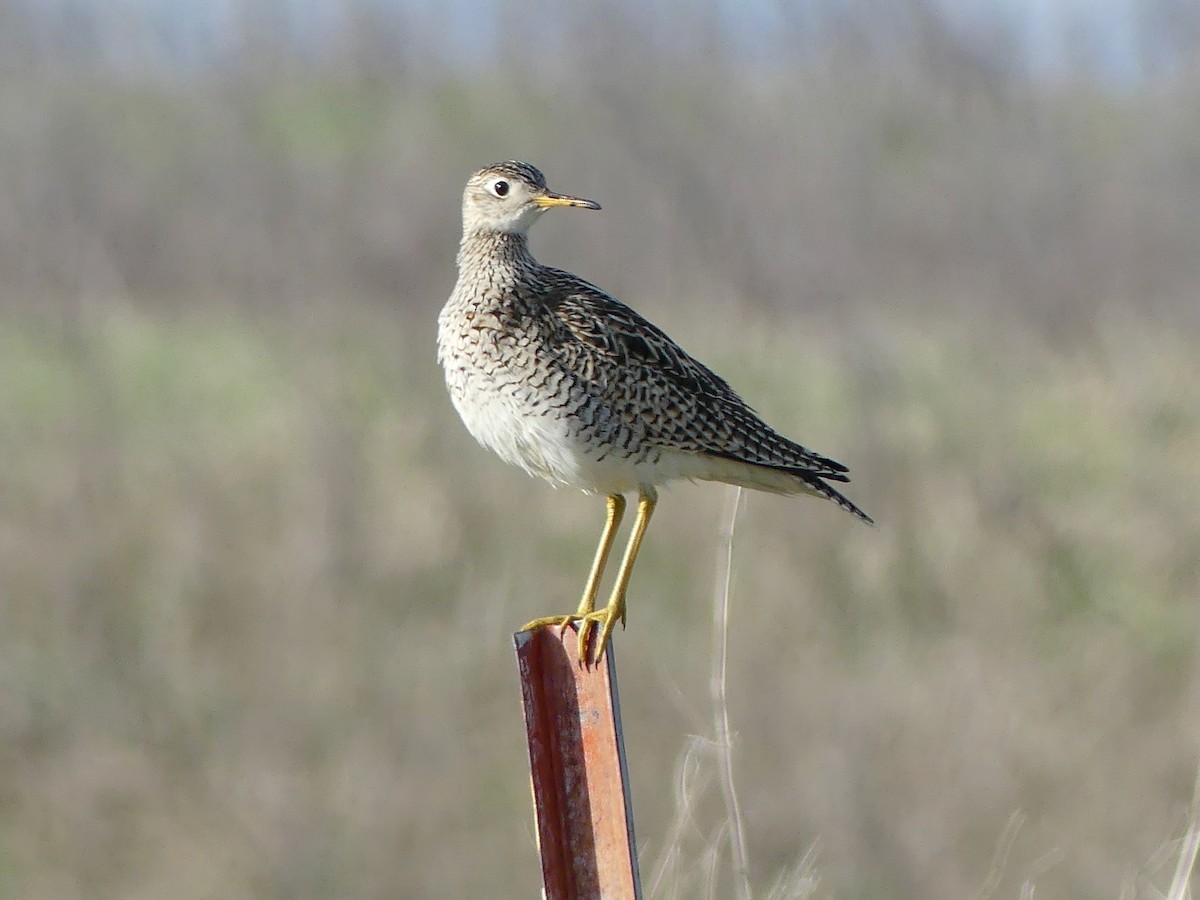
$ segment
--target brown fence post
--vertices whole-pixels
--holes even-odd
[[[532,788],[546,900],[640,900],[641,894],[612,642],[600,664],[584,667],[577,659],[575,626],[571,625],[515,633],[514,640],[520,676],[530,759]]]

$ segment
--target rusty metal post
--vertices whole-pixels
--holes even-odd
[[[576,629],[572,623],[563,628],[553,627],[514,634],[522,692],[530,758],[532,786],[546,900],[640,900],[641,894],[612,646],[611,642],[600,665],[585,667],[576,658]]]

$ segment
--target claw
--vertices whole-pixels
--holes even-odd
[[[572,623],[577,631],[577,653],[580,664],[587,667],[600,662],[611,634],[613,621],[608,618],[607,608],[584,615],[575,614],[562,616],[552,616],[535,619],[525,624],[519,631],[529,631],[549,627],[565,628]],[[594,658],[590,658],[589,643],[597,624],[602,626]]]
[[[530,631],[545,627],[549,627],[553,626],[564,627],[578,617],[577,614],[562,615],[543,617],[532,620],[521,627],[518,631]]]
[[[579,636],[578,647],[580,663],[586,666],[600,663],[608,646],[617,621],[620,620],[624,625],[625,613],[625,606],[623,598],[615,598],[605,607],[581,617],[578,621]],[[590,635],[595,626],[599,626],[599,632],[596,639],[594,652],[589,660],[588,648]]]
[[[614,602],[603,608],[583,615],[552,616],[539,618],[526,623],[520,630],[529,631],[546,627],[555,627],[564,628],[569,624],[573,624],[577,632],[577,653],[580,664],[586,667],[601,663],[618,620],[624,625],[625,616],[624,603]],[[598,625],[599,629],[593,653],[589,653],[591,638]]]
[[[583,618],[579,622],[577,627],[578,631],[577,646],[578,660],[585,668],[589,666],[589,639],[595,623],[591,619]]]

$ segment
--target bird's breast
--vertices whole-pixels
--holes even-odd
[[[555,352],[533,319],[524,319],[512,309],[499,314],[483,305],[454,308],[449,303],[439,320],[439,354],[452,402],[472,437],[506,461],[553,483],[606,492],[635,489],[641,479],[636,470],[648,460],[640,427],[616,411],[604,396],[603,386],[573,370]]]

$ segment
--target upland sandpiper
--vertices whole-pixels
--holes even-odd
[[[656,485],[676,479],[710,480],[782,494],[805,493],[829,499],[868,523],[872,519],[826,482],[848,482],[845,467],[784,437],[765,423],[726,383],[639,314],[580,277],[538,263],[527,248],[527,230],[550,207],[600,208],[596,202],[549,191],[542,172],[525,162],[507,161],[478,170],[469,179],[463,197],[463,234],[457,259],[458,281],[438,320],[438,353],[452,401],[471,434],[501,458],[555,484],[607,496],[607,517],[579,606],[575,613],[534,619],[523,630],[579,620],[579,660],[587,665],[589,632],[599,626],[593,659],[600,661],[618,619],[624,624],[629,577],[657,499]],[[606,607],[596,609],[598,588],[626,504],[624,493],[638,493],[636,519]]]

